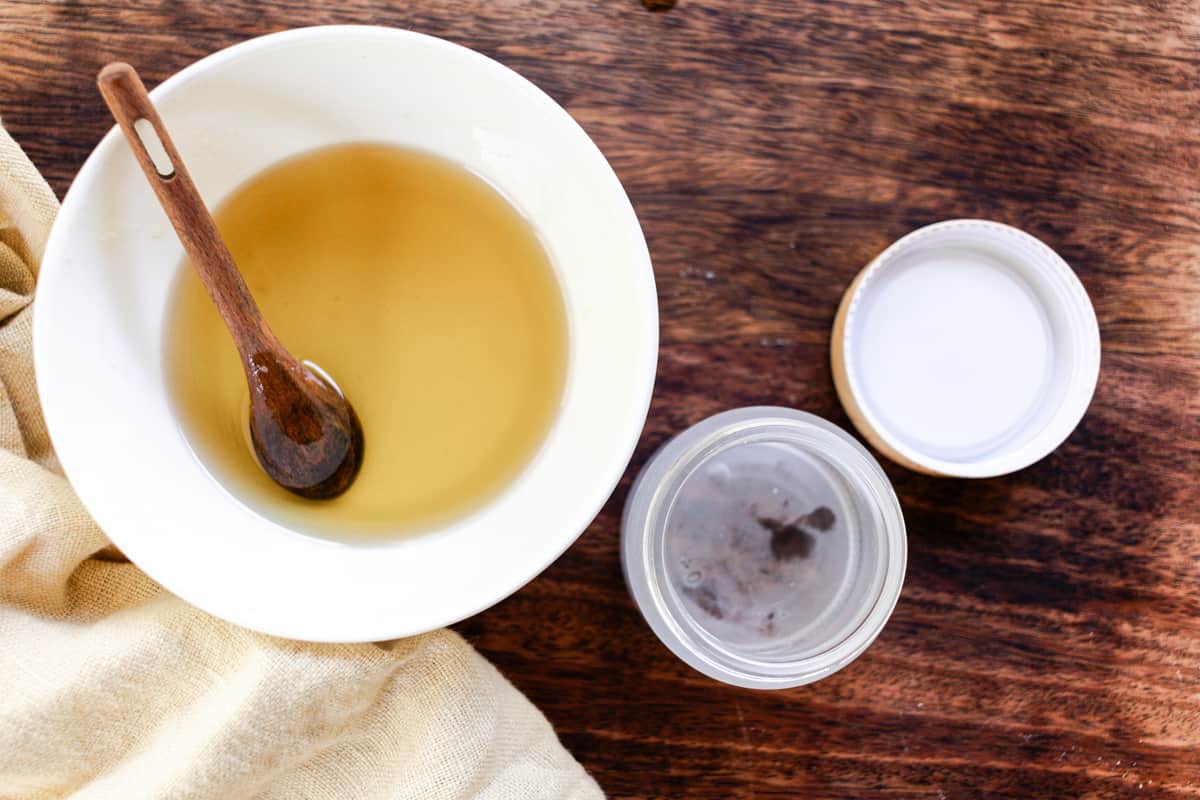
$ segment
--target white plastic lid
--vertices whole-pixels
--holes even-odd
[[[1007,225],[979,220],[951,220],[922,228],[898,240],[867,266],[847,292],[835,326],[833,349],[835,381],[844,405],[861,433],[893,460],[927,472],[967,477],[986,477],[1008,473],[1034,463],[1057,447],[1079,423],[1091,399],[1098,379],[1100,352],[1098,323],[1086,291],[1065,261],[1038,239]]]

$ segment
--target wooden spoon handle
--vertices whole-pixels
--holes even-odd
[[[97,78],[99,88],[176,232],[187,254],[223,318],[245,360],[248,356],[270,347],[275,341],[217,229],[178,152],[135,69],[127,63],[115,62],[103,68]],[[154,138],[161,144],[161,150],[155,147]]]

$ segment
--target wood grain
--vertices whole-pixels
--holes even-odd
[[[136,62],[152,84],[206,53],[258,34],[311,23],[368,22],[414,28],[474,47],[521,71],[565,105],[605,151],[628,189],[646,231],[659,283],[663,342],[657,388],[646,432],[625,480],[580,542],[528,588],[459,628],[547,713],[567,744],[614,798],[1179,798],[1200,796],[1200,280],[1200,3],[1193,0],[827,0],[820,2],[688,0],[652,13],[638,0],[556,3],[510,0],[322,4],[151,0],[41,3],[9,0],[0,7],[0,111],[6,125],[61,192],[110,123],[90,81],[101,63],[119,57]],[[1078,431],[1051,457],[1013,476],[978,482],[938,480],[889,466],[910,526],[910,565],[903,595],[889,628],[856,664],[818,685],[786,692],[757,693],[720,686],[689,670],[657,643],[624,592],[618,559],[618,515],[633,473],[668,436],[713,412],[750,403],[781,403],[847,422],[835,399],[826,355],[839,294],[859,269],[891,240],[927,222],[968,215],[1020,226],[1050,243],[1075,267],[1096,304],[1104,345],[1099,393]]]

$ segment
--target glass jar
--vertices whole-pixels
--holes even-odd
[[[622,553],[627,584],[646,620],[665,645],[694,668],[725,683],[760,689],[790,688],[824,678],[857,658],[881,631],[897,602],[906,566],[906,534],[900,506],[888,478],[869,452],[840,428],[812,414],[778,407],[752,407],[723,412],[703,421],[669,441],[646,464],[629,495],[622,523]]]

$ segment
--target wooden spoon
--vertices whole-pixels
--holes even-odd
[[[173,226],[191,262],[208,291],[236,344],[249,388],[251,437],[258,460],[268,475],[286,489],[304,497],[328,500],[348,489],[361,467],[364,445],[362,429],[355,412],[342,393],[309,370],[282,345],[263,318],[136,71],[126,63],[112,63],[99,72],[98,86]]]

